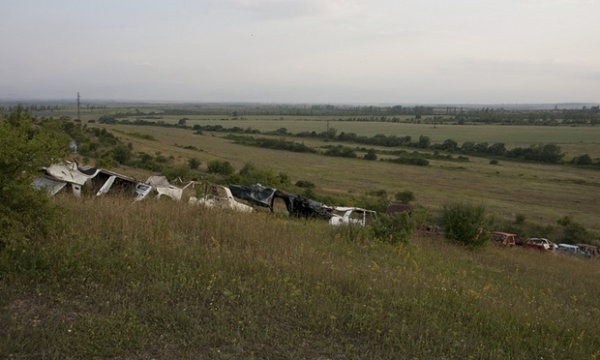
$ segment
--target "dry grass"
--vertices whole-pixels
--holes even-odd
[[[600,339],[597,329],[600,264],[595,261],[548,256],[519,249],[490,248],[476,253],[445,243],[442,239],[416,236],[409,245],[397,247],[372,241],[363,233],[351,238],[326,224],[288,219],[263,213],[247,214],[211,211],[171,202],[149,202],[133,204],[129,201],[109,198],[80,200],[58,199],[66,209],[64,231],[43,243],[21,249],[8,249],[0,254],[0,358],[172,358],[349,359],[434,358],[438,359],[495,358],[593,359],[599,357]]]
[[[195,157],[202,161],[201,169],[205,169],[208,162],[215,159],[229,161],[237,170],[249,162],[260,167],[287,174],[293,182],[307,180],[317,185],[316,191],[321,193],[344,194],[359,194],[382,189],[391,195],[399,191],[410,190],[416,195],[416,204],[435,210],[448,201],[465,200],[484,204],[499,220],[512,221],[518,213],[525,215],[527,220],[542,225],[555,225],[557,220],[565,216],[570,216],[591,230],[600,232],[600,223],[596,220],[597,205],[600,201],[600,179],[597,171],[565,166],[500,161],[500,165],[490,165],[489,160],[472,157],[468,163],[434,161],[427,167],[392,164],[387,162],[327,157],[316,154],[303,154],[237,145],[214,134],[195,135],[189,130],[152,127],[108,126],[107,128],[121,131],[119,135],[125,143],[132,142],[136,151],[143,151],[153,154],[157,152],[173,155],[181,164],[185,164],[188,158]],[[124,133],[133,131],[150,135],[159,141],[150,141],[124,135]],[[182,146],[192,145],[202,151],[181,149],[174,144]],[[312,140],[309,145],[318,146],[318,142]]]

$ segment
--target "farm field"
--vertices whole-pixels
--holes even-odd
[[[496,143],[505,143],[508,148],[538,144],[554,143],[560,145],[566,155],[566,159],[587,153],[593,158],[600,158],[600,126],[567,126],[487,125],[457,125],[424,123],[420,124],[400,122],[396,123],[376,121],[345,121],[339,120],[353,118],[353,116],[318,116],[242,115],[235,117],[228,115],[159,115],[160,119],[146,119],[149,121],[160,121],[166,124],[176,124],[185,117],[187,126],[202,125],[220,125],[226,128],[236,127],[257,129],[263,132],[274,131],[281,128],[286,128],[288,132],[293,134],[305,131],[314,131],[318,133],[326,131],[328,125],[339,132],[352,133],[370,137],[378,134],[402,136],[410,136],[416,141],[421,135],[428,136],[435,144],[451,138],[460,144],[466,141]],[[86,110],[81,112],[82,123],[97,119],[103,115],[139,110],[143,112],[160,112],[158,108],[130,107]],[[78,114],[72,109],[57,111],[46,111],[38,112],[38,116],[57,117],[64,115],[76,118]],[[145,119],[147,115],[123,117],[133,122],[138,118]],[[412,118],[402,114],[398,119],[405,120]],[[423,117],[422,122],[432,122],[431,118]],[[369,115],[363,118],[370,119]]]
[[[187,126],[202,125],[220,125],[226,128],[239,127],[245,129],[250,128],[265,132],[275,131],[283,127],[291,134],[314,131],[318,133],[326,131],[328,126],[337,130],[338,134],[342,132],[371,137],[378,134],[401,136],[411,136],[415,142],[421,135],[427,136],[435,143],[441,143],[449,138],[461,144],[466,141],[497,143],[505,143],[507,148],[527,146],[533,144],[555,143],[564,148],[568,158],[588,153],[592,158],[600,158],[600,127],[585,126],[573,127],[562,126],[558,127],[530,126],[484,125],[413,124],[407,123],[345,121],[323,119],[261,119],[257,118],[248,120],[214,119],[195,119],[191,117],[186,122]],[[176,124],[182,116],[160,119],[166,123]]]
[[[222,138],[223,134],[206,132],[198,136],[188,129],[142,126],[93,124],[113,132],[126,143],[132,143],[136,151],[171,155],[183,164],[192,156],[200,159],[204,167],[210,161],[215,159],[230,162],[237,170],[249,163],[272,170],[275,174],[282,172],[289,175],[293,183],[300,180],[306,180],[314,183],[318,192],[341,194],[363,194],[370,191],[384,190],[389,194],[407,190],[415,192],[417,204],[436,211],[445,203],[459,200],[485,204],[494,216],[505,221],[512,221],[517,214],[525,215],[528,220],[537,223],[554,225],[561,217],[570,216],[595,231],[600,231],[600,223],[597,217],[598,205],[600,201],[600,175],[598,171],[563,165],[551,165],[503,161],[496,165],[489,164],[489,159],[469,157],[469,162],[452,162],[432,160],[430,166],[422,167],[356,159],[351,159],[282,151],[239,145]],[[326,145],[323,141],[312,139],[296,139],[288,136],[288,140],[300,142],[315,148]],[[147,134],[157,140],[147,140],[127,134]],[[201,151],[184,149],[185,146],[193,146]]]

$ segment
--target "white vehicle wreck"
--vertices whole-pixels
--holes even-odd
[[[210,191],[205,191],[204,196],[198,199],[197,197],[190,197],[188,203],[192,205],[201,205],[210,208],[214,208],[231,210],[243,212],[251,212],[255,210],[250,206],[237,201],[232,194],[229,188],[219,185],[214,184],[210,186]]]
[[[364,227],[368,225],[376,219],[377,214],[375,211],[354,207],[335,207],[333,209],[332,216],[329,221],[329,224],[334,226],[345,225],[356,225]]]
[[[152,176],[147,179],[145,183],[138,183],[136,187],[135,196],[135,201],[140,201],[148,197],[150,193],[154,193],[156,199],[159,199],[165,195],[173,200],[180,201],[182,198],[184,190],[194,182],[190,182],[182,188],[177,187],[169,183],[168,179],[164,176]]]
[[[136,202],[145,199],[154,190],[158,195],[156,196],[166,195],[176,200],[180,200],[183,190],[169,184],[166,178],[158,176],[149,178],[147,183],[142,183],[132,177],[120,174],[104,169],[80,165],[75,162],[64,162],[66,163],[55,164],[42,169],[44,175],[33,180],[32,186],[39,189],[46,189],[51,196],[56,195],[64,189],[66,191],[70,190],[76,197],[80,197],[85,194],[100,196],[110,193],[132,195]]]

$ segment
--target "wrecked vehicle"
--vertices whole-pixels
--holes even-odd
[[[600,256],[600,253],[598,247],[596,246],[591,245],[587,244],[579,244],[575,245],[579,248],[581,254],[589,258],[595,258],[599,256]]]
[[[497,244],[499,245],[508,246],[515,246],[516,244],[517,235],[515,234],[497,231],[491,234],[491,240]]]
[[[563,243],[559,243],[556,252],[559,254],[571,256],[582,256],[582,253],[580,248],[576,245],[567,244]]]
[[[190,197],[188,203],[194,205],[201,205],[210,208],[215,208],[239,211],[242,212],[251,212],[255,210],[250,206],[237,201],[232,194],[229,188],[219,185],[214,184],[210,186],[210,191],[206,191],[204,197],[199,198],[195,197]]]
[[[55,195],[65,188],[69,188],[75,196],[80,197],[85,193],[94,194],[98,196],[104,195],[110,191],[114,192],[129,193],[137,197],[136,188],[139,182],[131,177],[103,169],[92,167],[82,166],[74,162],[64,162],[66,163],[55,164],[42,169],[44,175],[34,180],[32,185],[39,189],[45,188],[50,195]]]
[[[45,189],[52,197],[64,189],[69,190],[78,198],[86,194],[100,196],[110,193],[132,195],[135,201],[145,200],[152,192],[156,193],[157,197],[166,196],[178,201],[182,198],[183,190],[170,184],[164,176],[150,176],[146,183],[140,182],[134,178],[104,169],[82,165],[68,161],[60,164],[54,164],[48,167],[42,168],[43,176],[34,179],[31,185],[38,189]]]
[[[329,224],[334,226],[345,225],[358,225],[363,227],[369,224],[376,219],[377,214],[375,211],[354,207],[335,207],[333,209],[332,216],[329,221]]]
[[[168,179],[164,176],[150,176],[145,183],[138,183],[136,187],[136,192],[135,201],[139,201],[148,197],[151,192],[156,194],[155,198],[159,199],[164,196],[171,198],[173,200],[180,201],[184,190],[194,182],[191,182],[182,188],[177,187],[169,183]]]
[[[545,238],[529,238],[522,243],[520,244],[523,248],[527,248],[542,251],[546,251],[550,252],[554,251],[557,247],[557,245]]]
[[[274,212],[276,200],[282,200],[289,215],[292,216],[307,218],[314,218],[328,220],[332,217],[331,212],[332,208],[326,205],[311,199],[306,198],[300,195],[256,184],[251,186],[247,186],[231,184],[228,186],[233,196],[256,206],[267,208],[269,211]]]

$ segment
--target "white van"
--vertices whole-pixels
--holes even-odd
[[[580,248],[578,246],[574,245],[567,244],[561,243],[562,244],[558,244],[556,251],[558,253],[567,255],[578,256],[582,255]]]

